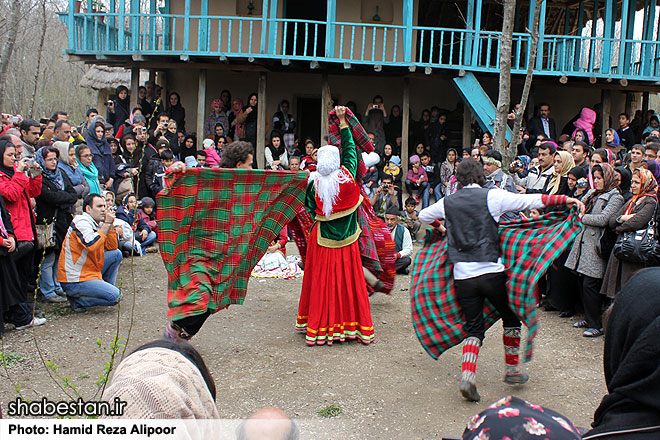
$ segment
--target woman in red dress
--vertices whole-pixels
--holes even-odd
[[[373,339],[374,332],[365,280],[361,261],[358,241],[361,231],[357,219],[357,210],[363,200],[359,183],[356,179],[358,160],[357,150],[347,123],[345,107],[336,107],[335,111],[340,123],[342,146],[341,158],[338,147],[327,145],[318,150],[317,170],[310,175],[305,204],[307,210],[315,221],[308,244],[306,267],[299,306],[296,328],[301,331],[306,331],[306,344],[311,345],[332,344],[335,340],[356,339],[368,345]]]

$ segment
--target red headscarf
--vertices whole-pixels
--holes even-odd
[[[642,185],[639,194],[634,194],[627,204],[625,210],[624,215],[631,214],[639,201],[645,197],[651,197],[658,201],[657,195],[658,185],[652,173],[648,169],[636,169],[633,173],[633,177],[638,176]]]

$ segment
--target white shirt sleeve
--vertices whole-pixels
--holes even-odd
[[[403,229],[404,233],[403,235],[402,248],[400,252],[401,257],[411,257],[413,252],[413,246],[411,236],[409,231],[404,225],[400,225]]]
[[[431,224],[434,220],[439,219],[445,219],[444,198],[434,204],[429,206],[421,211],[418,217],[420,221],[427,224]]]
[[[266,167],[270,167],[273,161],[273,158],[272,153],[269,148],[267,148],[265,149]]]
[[[518,212],[526,209],[541,208],[545,207],[541,194],[516,194],[497,188],[489,190],[487,200],[489,212],[498,223],[500,218],[505,212],[512,211]]]

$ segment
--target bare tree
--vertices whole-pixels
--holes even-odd
[[[34,111],[35,100],[38,88],[42,56],[48,24],[46,6],[46,0],[42,0],[41,4],[42,6],[43,25],[39,48],[38,52],[37,63],[35,71],[34,86],[30,102],[30,106],[29,115],[31,119],[33,117]]]
[[[511,66],[513,27],[515,16],[515,12],[516,0],[504,0],[503,7],[503,20],[500,50],[500,60],[499,91],[494,124],[494,148],[501,152],[503,156],[507,155],[506,141],[507,121],[509,110],[511,90]]]
[[[18,23],[21,16],[21,0],[13,0],[11,6],[11,10],[8,22],[9,28],[7,34],[7,39],[0,55],[0,109],[4,109],[4,102],[9,64],[15,45],[18,32]]]
[[[538,37],[541,7],[543,0],[536,0],[531,28],[527,30],[531,38],[530,50],[525,81],[520,102],[520,107],[515,113],[513,132],[511,141],[507,146],[506,137],[507,122],[510,102],[512,39],[516,0],[505,0],[503,14],[503,29],[501,39],[500,70],[500,83],[494,130],[494,147],[503,154],[503,165],[507,168],[516,156],[520,130],[525,109],[527,104],[530,91],[538,48]]]
[[[520,108],[516,111],[515,115],[513,131],[513,138],[507,156],[510,160],[506,164],[507,168],[513,159],[517,150],[517,145],[522,124],[522,120],[524,115],[528,100],[533,76],[534,62],[536,58],[538,48],[541,5],[543,0],[535,2],[535,6],[532,23],[532,28],[528,30],[531,37],[530,58],[528,65],[520,103]]]

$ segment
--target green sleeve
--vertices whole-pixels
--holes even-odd
[[[347,168],[355,179],[357,176],[358,161],[357,150],[349,127],[347,126],[340,129],[342,147],[341,164]]]
[[[315,211],[316,207],[315,190],[313,181],[310,181],[307,187],[305,201],[305,208],[311,217],[313,220],[316,214]]]

